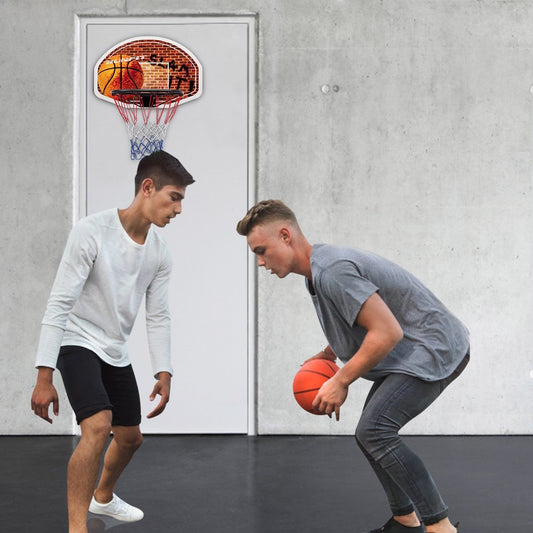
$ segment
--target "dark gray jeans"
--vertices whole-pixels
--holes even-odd
[[[398,435],[399,430],[412,419],[425,410],[464,369],[469,361],[468,353],[456,370],[447,378],[434,382],[428,382],[403,374],[391,374],[375,382],[368,395],[356,432],[356,440],[378,477],[387,495],[393,515],[398,516],[405,515],[417,510],[425,525],[433,524],[447,517],[448,510],[432,478],[420,458],[409,449]]]

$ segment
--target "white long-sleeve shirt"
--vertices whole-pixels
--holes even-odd
[[[56,368],[59,346],[74,345],[90,349],[108,364],[120,367],[130,364],[126,345],[142,300],[146,296],[146,321],[149,348],[154,376],[161,371],[172,373],[170,353],[170,316],[168,306],[168,288],[172,266],[172,260],[169,248],[160,236],[150,228],[144,244],[139,244],[132,240],[123,227],[116,209],[109,209],[89,216],[79,221],[71,231],[54,283],[42,323],[40,340],[35,365]]]

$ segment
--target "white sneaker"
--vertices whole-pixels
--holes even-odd
[[[89,511],[94,514],[105,515],[121,521],[130,522],[140,521],[144,516],[143,511],[133,506],[128,504],[122,500],[115,494],[113,494],[113,498],[110,503],[104,504],[98,503],[93,496],[89,507]]]

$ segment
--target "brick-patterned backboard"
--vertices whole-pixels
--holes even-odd
[[[94,92],[97,97],[113,103],[113,99],[103,93],[98,81],[98,73],[101,66],[121,66],[127,65],[131,61],[137,62],[142,69],[143,81],[142,89],[178,89],[184,92],[181,103],[195,99],[201,95],[202,87],[202,69],[201,65],[193,53],[179,43],[160,37],[137,37],[117,44],[103,54],[96,64],[94,70]]]

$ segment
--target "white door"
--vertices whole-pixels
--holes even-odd
[[[129,343],[130,355],[140,387],[143,415],[142,430],[146,433],[253,433],[253,360],[248,323],[250,297],[248,271],[249,262],[245,240],[234,232],[236,223],[248,209],[253,180],[253,91],[254,21],[250,18],[226,18],[198,19],[174,18],[126,19],[81,19],[80,44],[81,66],[80,125],[80,216],[112,207],[126,207],[132,201],[137,161],[130,161],[127,130],[114,105],[96,98],[93,92],[93,68],[102,54],[116,43],[139,36],[159,36],[180,43],[194,54],[202,65],[204,76],[202,97],[180,106],[169,127],[163,149],[178,157],[197,181],[187,191],[182,214],[160,231],[172,249],[174,267],[170,290],[170,305],[172,316],[172,352],[174,371],[171,399],[165,413],[149,421],[144,417],[156,405],[147,401],[154,383],[148,355],[143,310],[139,315]]]

